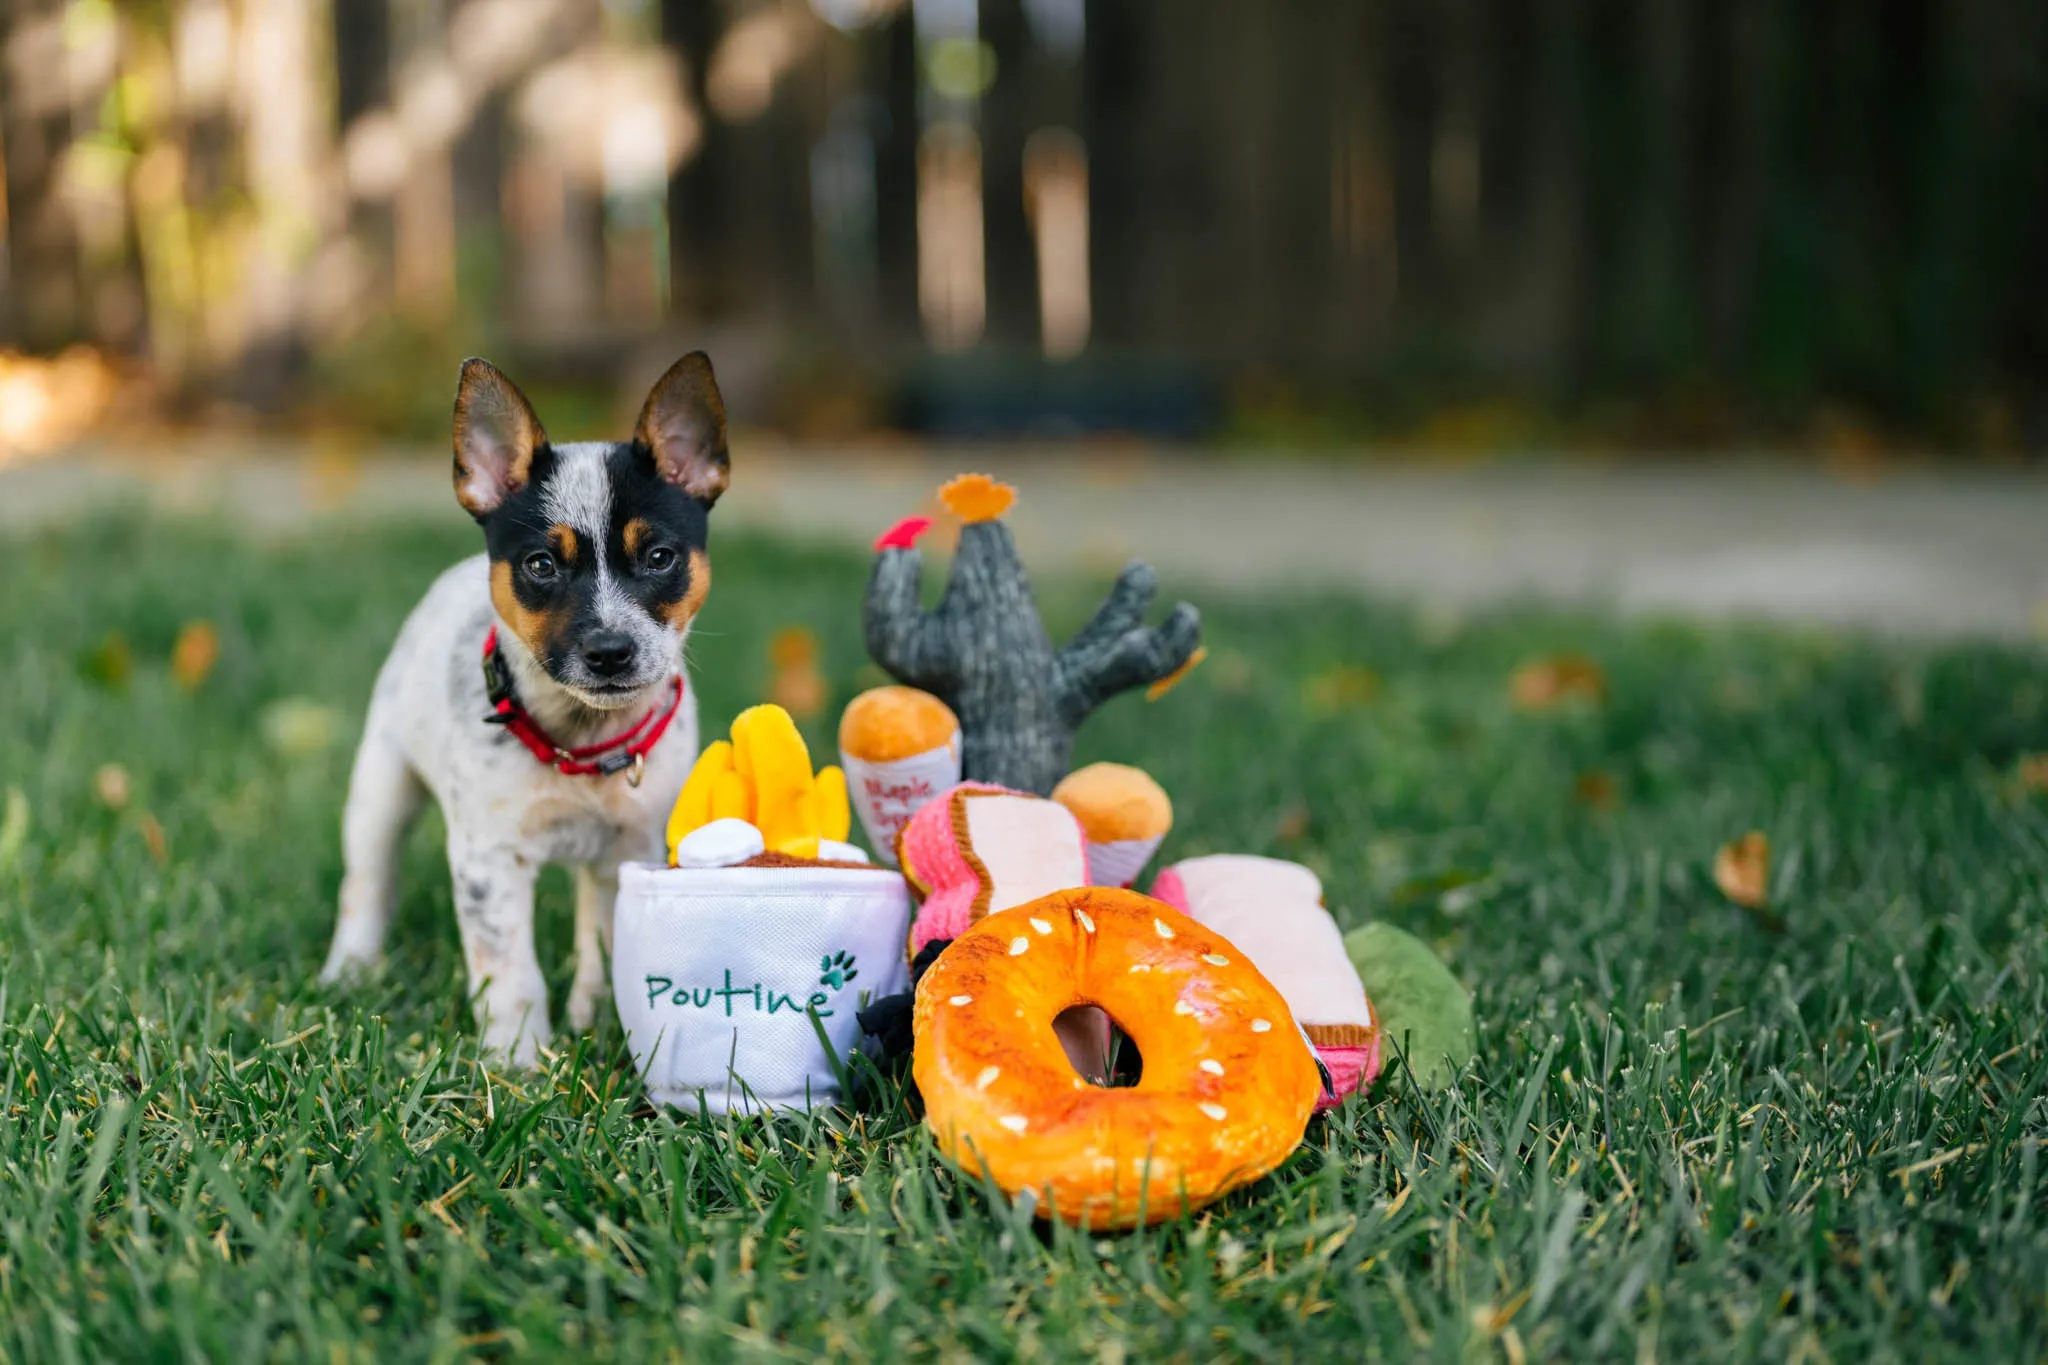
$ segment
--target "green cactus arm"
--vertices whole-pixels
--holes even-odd
[[[922,609],[922,557],[916,548],[890,548],[882,551],[874,564],[865,601],[864,630],[868,653],[886,672],[909,685],[936,691],[947,687],[957,666],[948,635],[930,613]]]
[[[1150,565],[1142,561],[1133,561],[1123,569],[1109,593],[1088,622],[1059,652],[1058,661],[1065,668],[1069,661],[1089,657],[1135,628],[1141,627],[1157,588],[1157,577]]]
[[[1085,642],[1079,637],[1062,652],[1055,667],[1054,696],[1059,713],[1067,724],[1076,728],[1087,715],[1117,693],[1162,679],[1186,663],[1200,645],[1200,614],[1190,603],[1180,603],[1158,627],[1138,627],[1114,636],[1101,635]]]

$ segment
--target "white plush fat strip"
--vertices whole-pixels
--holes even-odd
[[[1164,835],[1144,838],[1087,843],[1090,883],[1097,886],[1127,888],[1133,884],[1162,841]]]
[[[1055,892],[1088,885],[1084,841],[1074,816],[1061,805],[1036,797],[1001,794],[969,795],[961,804],[966,820],[966,850],[987,870],[990,896],[986,911],[992,914]]]
[[[1291,862],[1248,855],[1216,855],[1184,860],[1172,867],[1186,891],[1190,917],[1228,937],[1279,990],[1300,1023],[1305,1025],[1372,1024],[1373,1020],[1362,983],[1345,950],[1340,929],[1322,903],[1322,885],[1312,871]]]
[[[841,750],[842,768],[846,777],[850,804],[858,816],[878,860],[891,867],[896,866],[895,841],[901,830],[924,804],[960,783],[961,761],[957,741],[935,749],[888,762],[871,762]]]
[[[705,869],[732,866],[760,855],[765,849],[764,837],[758,828],[746,820],[729,817],[711,821],[686,835],[679,841],[675,851],[675,865],[680,868]]]

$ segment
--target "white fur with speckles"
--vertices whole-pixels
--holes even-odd
[[[550,522],[569,525],[582,539],[601,545],[611,521],[611,491],[608,459],[611,446],[601,442],[580,442],[554,445],[555,463],[541,491],[543,511]]]
[[[428,794],[442,807],[448,834],[448,857],[470,990],[485,1047],[519,1065],[530,1065],[551,1039],[548,999],[533,940],[533,891],[538,868],[549,861],[573,866],[576,890],[576,966],[568,1007],[570,1025],[587,1029],[607,986],[605,962],[620,862],[660,859],[665,818],[698,752],[695,695],[687,693],[665,736],[649,755],[642,783],[634,788],[624,776],[565,776],[537,761],[511,734],[482,720],[489,710],[480,664],[482,642],[494,621],[487,559],[480,555],[445,571],[408,618],[377,680],[353,770],[344,818],[344,873],[334,940],[320,979],[330,982],[377,965],[391,916],[402,835]],[[502,623],[498,634],[525,704],[562,742],[585,743],[618,731],[667,698],[670,681],[681,668],[682,633],[662,627],[658,677],[606,714],[591,712],[550,679]]]

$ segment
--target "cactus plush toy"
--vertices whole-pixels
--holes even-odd
[[[978,474],[959,477],[940,490],[941,498],[963,523],[946,590],[937,608],[927,614],[920,606],[922,559],[915,540],[930,524],[924,517],[901,522],[877,542],[878,557],[868,587],[864,617],[867,646],[876,663],[899,681],[934,694],[954,710],[962,727],[962,777],[1045,797],[1067,772],[1075,732],[1092,710],[1121,691],[1150,684],[1155,697],[1201,660],[1199,617],[1195,607],[1181,602],[1157,628],[1143,623],[1157,584],[1152,568],[1139,561],[1127,566],[1090,622],[1057,652],[1049,640],[1008,528],[999,520],[1014,499],[1014,489]]]

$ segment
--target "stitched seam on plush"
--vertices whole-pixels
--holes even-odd
[[[974,796],[995,794],[959,790],[954,793],[949,814],[953,833],[960,855],[975,875],[979,888],[971,904],[968,918],[971,925],[987,915],[993,892],[993,880],[992,875],[973,847],[967,818],[966,801]]]

